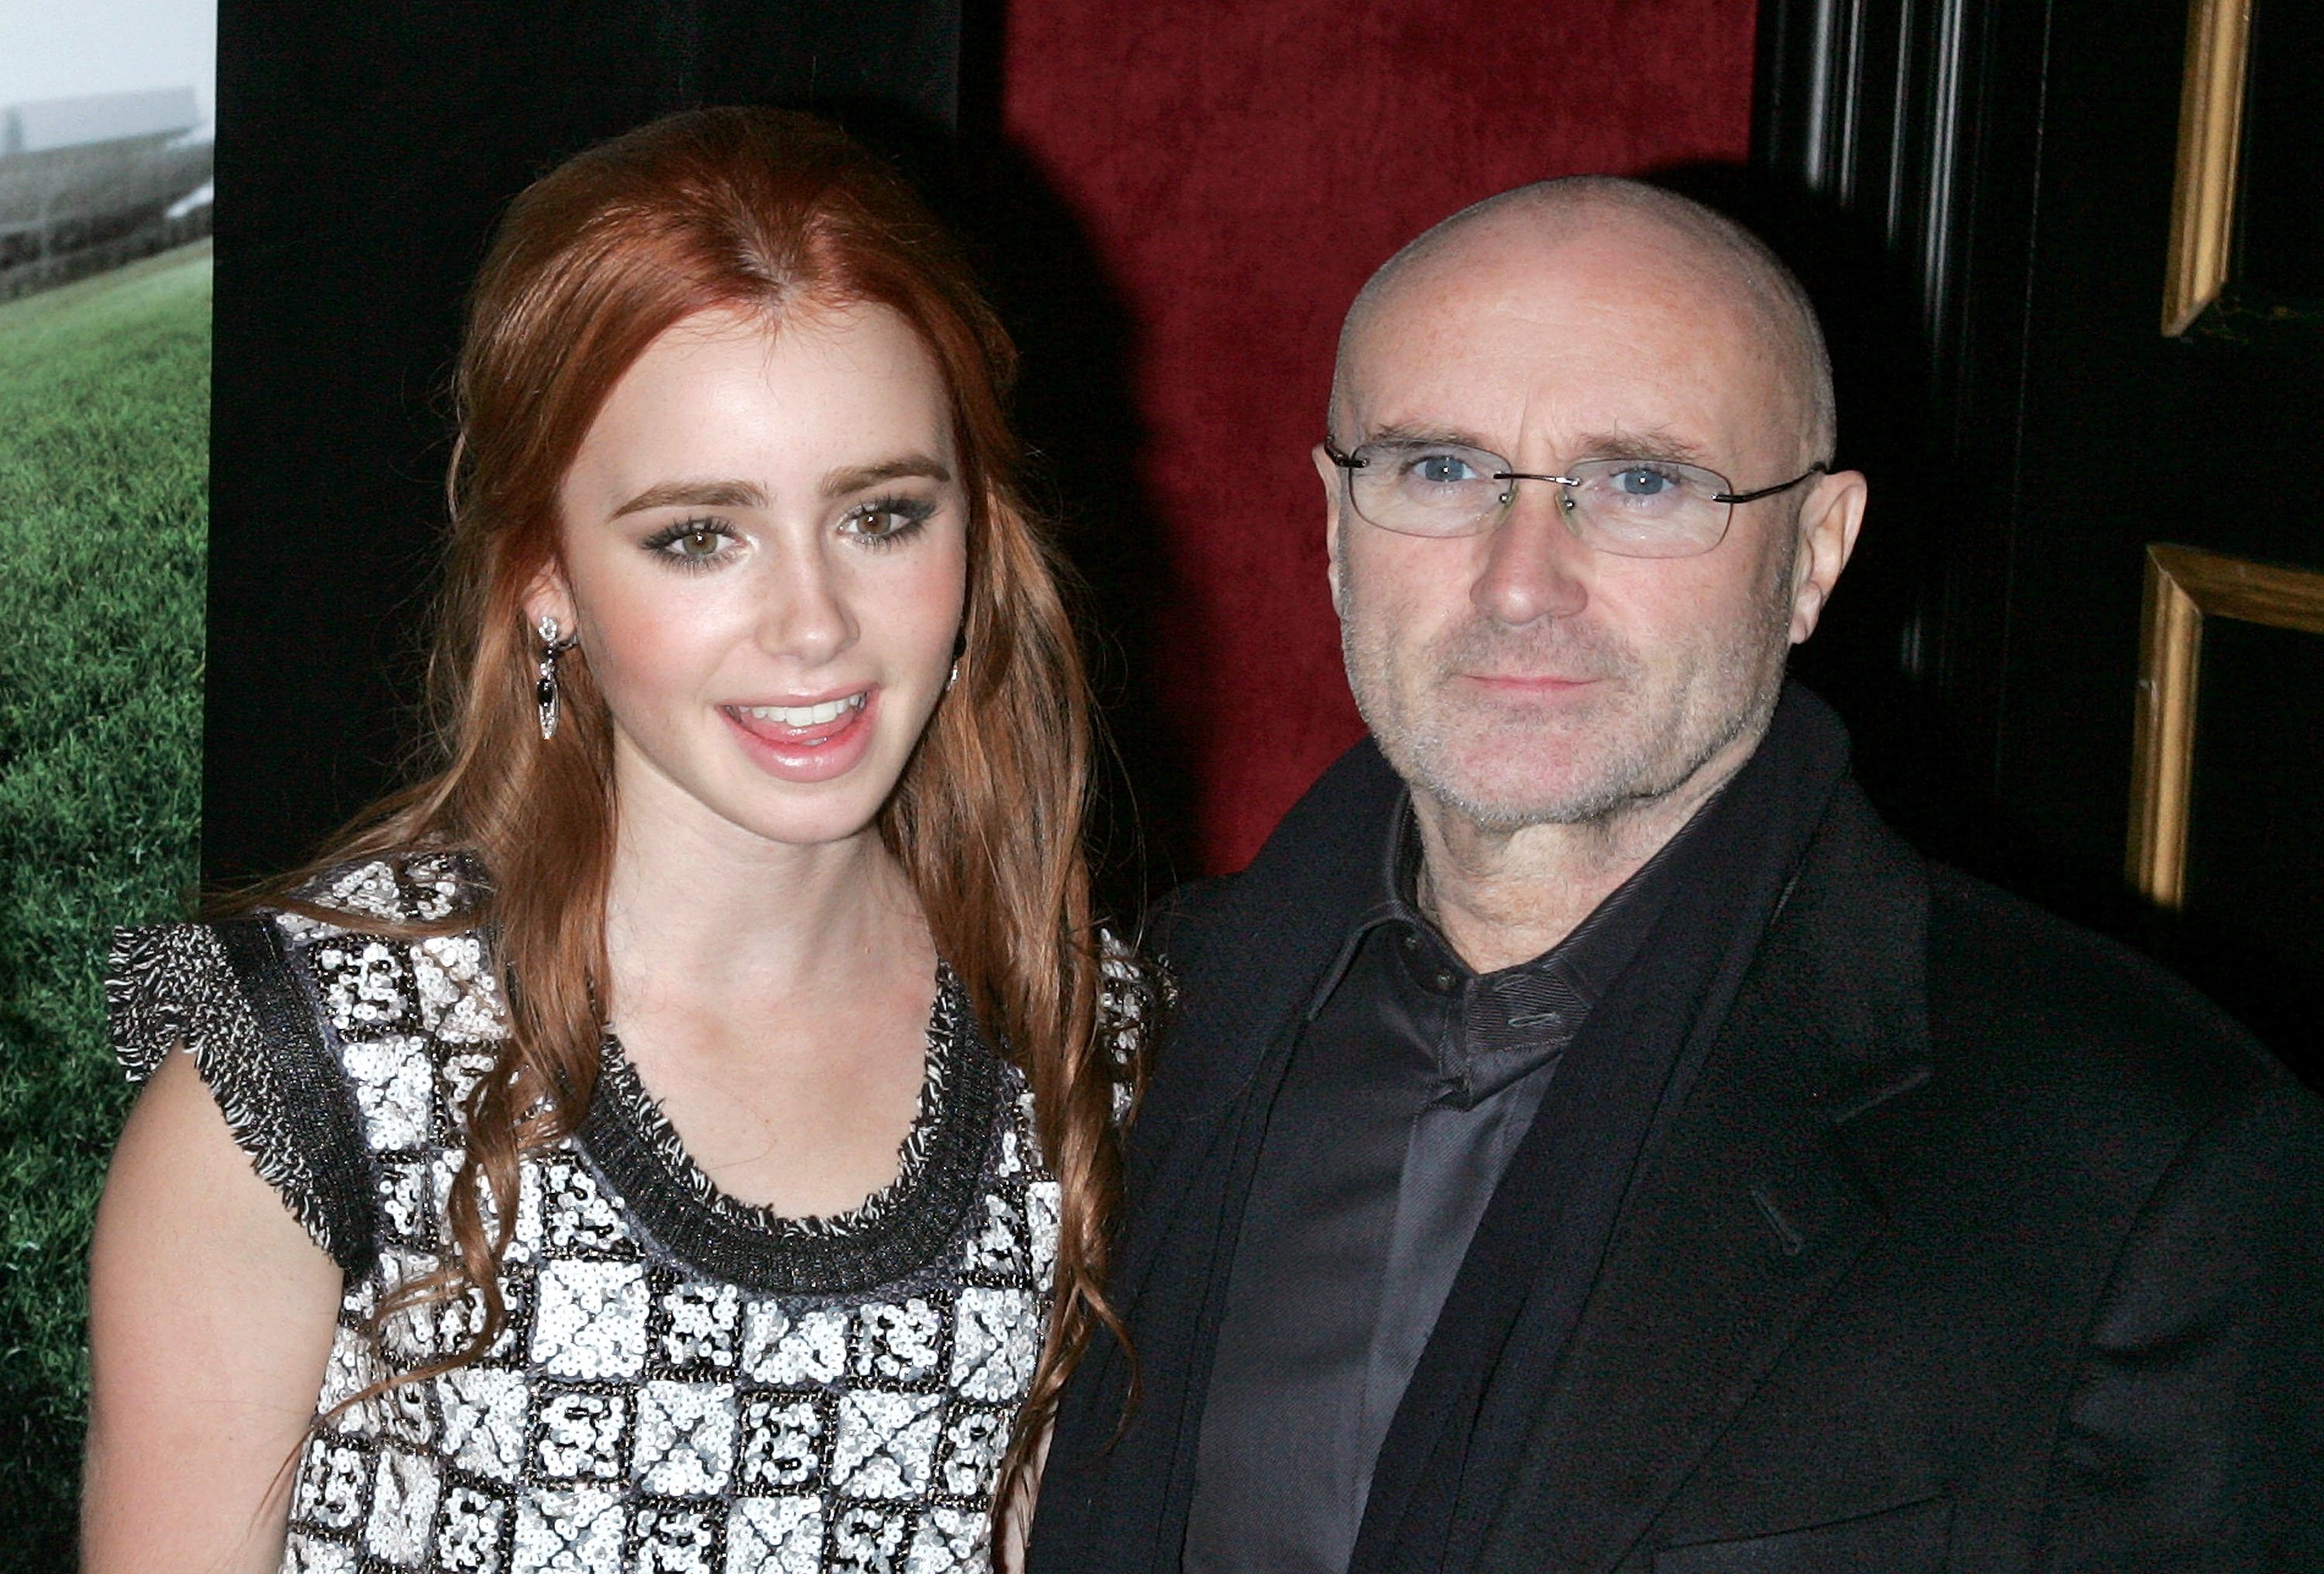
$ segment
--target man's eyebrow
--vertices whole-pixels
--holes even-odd
[[[1615,428],[1582,435],[1573,458],[1627,458],[1656,460],[1702,466],[1709,463],[1704,450],[1698,445],[1665,428]]]
[[[1638,458],[1700,465],[1708,464],[1703,448],[1667,428],[1610,428],[1582,435],[1577,441],[1572,458]],[[1455,445],[1496,454],[1499,452],[1491,439],[1457,428],[1392,423],[1364,437],[1363,444],[1404,447]]]
[[[940,461],[929,456],[914,454],[867,465],[846,467],[828,473],[820,488],[825,498],[837,499],[890,481],[909,477],[924,477],[944,484],[953,479],[950,470]]]
[[[766,502],[764,492],[750,482],[724,479],[702,479],[664,483],[650,487],[613,510],[613,518],[669,507],[727,508],[764,508]]]
[[[1373,431],[1361,439],[1361,446],[1426,446],[1443,445],[1460,446],[1485,451],[1492,451],[1492,444],[1481,436],[1455,428],[1417,426],[1403,423],[1392,423]]]

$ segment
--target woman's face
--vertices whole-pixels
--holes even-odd
[[[774,333],[752,318],[716,312],[685,320],[655,340],[617,383],[588,431],[561,486],[561,561],[535,585],[526,610],[574,633],[612,713],[622,815],[668,812],[786,844],[826,844],[862,833],[887,799],[945,687],[963,614],[968,512],[943,381],[933,357],[904,319],[884,306],[854,305],[789,313]]]

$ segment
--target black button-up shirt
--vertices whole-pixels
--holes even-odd
[[[1204,1417],[1183,1566],[1187,1574],[1343,1574],[1359,1530],[1379,1450],[1487,1203],[1532,1120],[1565,1048],[1659,916],[1683,830],[1546,954],[1482,976],[1470,970],[1416,907],[1418,841],[1408,802],[1396,815],[1381,863],[1379,902],[1358,916],[1315,996],[1268,1121],[1235,1254]]]

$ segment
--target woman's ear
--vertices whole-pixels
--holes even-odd
[[[552,558],[536,573],[521,603],[528,628],[538,631],[544,618],[555,619],[559,639],[571,638],[578,632],[577,613],[560,565]]]

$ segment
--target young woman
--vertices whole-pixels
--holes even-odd
[[[768,111],[708,110],[667,119],[578,157],[518,198],[476,287],[463,359],[447,612],[437,663],[442,767],[241,917],[123,933],[109,988],[119,1053],[146,1084],[113,1162],[93,1254],[86,1560],[90,1569],[945,1569],[985,1565],[995,1505],[1022,1505],[1046,1411],[1097,1319],[1118,1168],[1114,1123],[1142,999],[1135,972],[1100,952],[1081,849],[1085,759],[1084,679],[999,410],[1012,351],[935,221],[885,168],[821,122]]]

